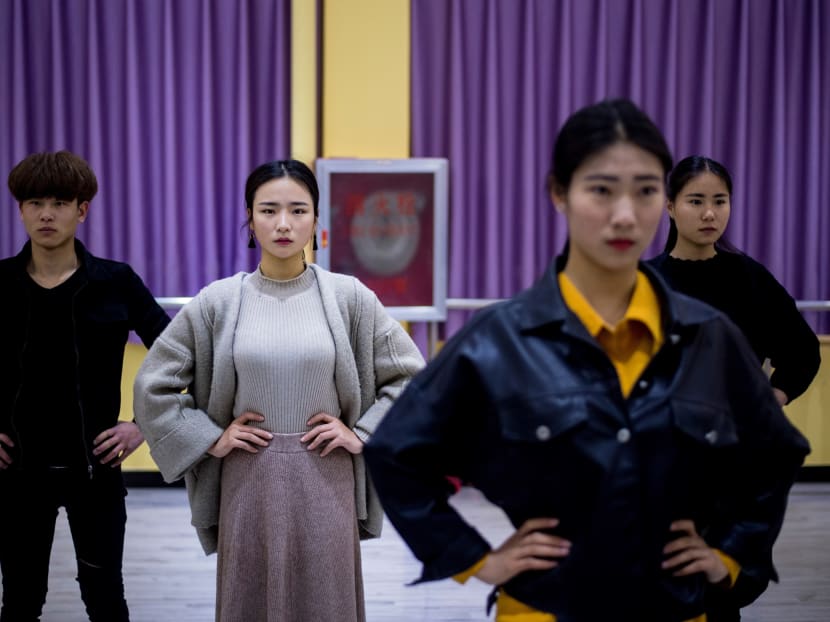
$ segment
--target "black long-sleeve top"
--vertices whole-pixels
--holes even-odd
[[[25,271],[31,256],[31,242],[27,242],[18,255],[0,260],[0,287],[5,298],[0,310],[0,430],[12,438],[12,468],[27,469],[45,466],[75,466],[80,458],[91,475],[94,469],[110,471],[92,452],[96,435],[117,424],[121,402],[121,383],[124,349],[132,329],[148,348],[171,320],[158,304],[141,279],[128,264],[92,256],[79,240],[75,240],[75,251],[82,267],[66,282],[51,292],[56,298],[42,297]],[[55,455],[47,455],[50,444],[41,440],[43,433],[68,435],[62,442],[76,444]],[[48,408],[61,408],[49,416],[73,418],[54,430],[42,413]],[[47,397],[37,394],[38,387],[52,394]],[[48,308],[34,309],[35,305],[47,304]]]
[[[794,299],[763,265],[743,253],[721,251],[712,258],[703,260],[681,260],[664,253],[646,262],[656,268],[675,290],[703,301],[722,311],[741,329],[760,362],[768,358],[774,371],[770,379],[772,386],[781,390],[792,400],[799,396],[808,388],[819,368],[820,362],[819,343],[815,334],[796,307]]]

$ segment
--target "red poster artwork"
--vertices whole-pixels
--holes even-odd
[[[330,270],[355,276],[375,292],[386,307],[433,306],[434,219],[435,215],[434,177],[432,173],[332,173],[330,179]]]

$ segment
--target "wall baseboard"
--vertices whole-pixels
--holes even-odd
[[[165,483],[160,472],[156,471],[132,471],[124,471],[123,475],[125,483],[128,488],[145,488],[149,487],[172,488],[184,488],[184,479],[171,483]]]
[[[137,488],[153,487],[180,488],[184,487],[184,480],[179,480],[173,483],[165,483],[159,471],[126,471],[123,473],[125,482],[128,488],[132,487]],[[830,465],[812,465],[802,467],[799,472],[797,479],[798,482],[830,482]]]
[[[797,479],[798,482],[830,482],[830,465],[808,465],[810,466],[805,466],[800,469]]]

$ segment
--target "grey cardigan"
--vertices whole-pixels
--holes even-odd
[[[136,421],[146,438],[153,458],[167,483],[185,477],[193,524],[206,554],[215,552],[217,546],[221,460],[206,453],[232,421],[236,381],[232,357],[234,336],[240,307],[242,284],[248,273],[242,273],[210,284],[182,308],[151,347],[135,378],[134,407]],[[335,345],[335,383],[343,420],[364,442],[370,437],[389,407],[411,377],[425,365],[421,353],[397,321],[390,317],[373,292],[353,277],[329,272],[312,264]],[[353,455],[357,515],[362,539],[380,536],[383,511],[369,480],[362,455]]]

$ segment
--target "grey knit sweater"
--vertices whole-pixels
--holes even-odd
[[[243,282],[240,315],[235,334],[233,356],[237,385],[234,403],[234,418],[249,410],[265,416],[264,422],[248,422],[252,427],[260,427],[274,433],[287,434],[309,431],[307,420],[316,413],[323,412],[339,417],[340,409],[335,383],[335,346],[313,270],[305,270],[299,277],[284,281],[269,279],[256,270]]]
[[[134,409],[137,422],[145,436],[153,458],[167,482],[185,477],[193,523],[206,554],[216,551],[221,460],[206,454],[232,420],[236,385],[233,348],[241,303],[243,282],[251,275],[241,273],[208,285],[181,310],[150,349],[137,374],[134,387]],[[363,440],[368,439],[391,404],[411,378],[424,364],[421,354],[400,324],[391,318],[371,291],[351,276],[332,273],[312,264],[324,310],[335,345],[335,382],[342,420]],[[356,487],[356,502],[361,538],[379,537],[382,523],[382,509],[370,483],[361,454],[353,457]]]

